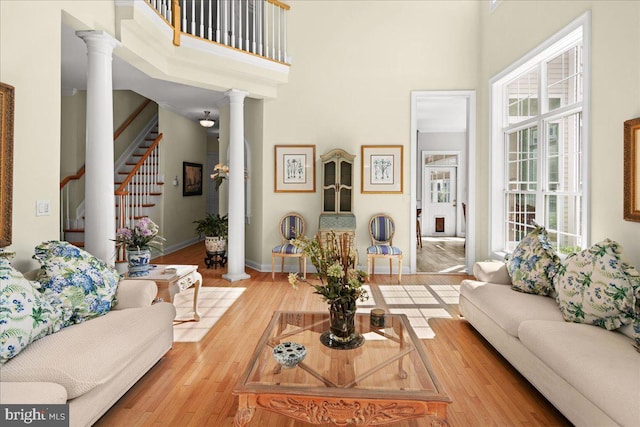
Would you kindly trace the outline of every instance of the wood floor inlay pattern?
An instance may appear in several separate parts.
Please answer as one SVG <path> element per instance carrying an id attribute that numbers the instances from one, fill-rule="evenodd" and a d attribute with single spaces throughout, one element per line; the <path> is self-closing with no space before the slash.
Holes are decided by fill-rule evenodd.
<path id="1" fill-rule="evenodd" d="M 326 306 L 310 287 L 303 284 L 296 290 L 291 287 L 285 274 L 276 274 L 275 282 L 271 280 L 271 273 L 247 270 L 252 279 L 230 283 L 221 278 L 226 269 L 206 269 L 204 262 L 204 243 L 199 243 L 157 259 L 153 262 L 168 264 L 198 264 L 206 287 L 246 288 L 201 340 L 194 342 L 177 342 L 165 357 L 144 376 L 98 421 L 96 426 L 193 426 L 232 426 L 239 400 L 231 392 L 247 364 L 255 346 L 275 310 L 327 310 Z M 402 286 L 423 286 L 451 318 L 432 318 L 427 322 L 434 334 L 433 339 L 422 339 L 423 344 L 438 377 L 453 401 L 446 410 L 451 427 L 516 426 L 571 426 L 569 422 L 487 343 L 465 320 L 460 318 L 457 304 L 451 303 L 446 291 L 454 289 L 466 275 L 403 275 Z M 248 427 L 303 427 L 311 424 L 262 410 L 257 410 Z M 382 304 L 376 288 L 395 285 L 392 277 L 377 274 L 371 281 L 376 305 Z M 428 419 L 420 418 L 388 425 L 399 427 L 419 427 L 431 425 Z M 404 309 L 424 310 L 438 307 L 429 305 L 413 307 L 408 304 L 386 305 L 387 310 Z"/>

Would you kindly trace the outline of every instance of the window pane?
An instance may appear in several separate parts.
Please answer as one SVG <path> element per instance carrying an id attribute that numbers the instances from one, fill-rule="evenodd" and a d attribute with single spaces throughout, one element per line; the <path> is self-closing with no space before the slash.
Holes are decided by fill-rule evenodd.
<path id="1" fill-rule="evenodd" d="M 537 67 L 523 74 L 507 85 L 508 113 L 508 124 L 517 123 L 528 118 L 535 116 L 539 113 L 538 100 L 538 84 L 539 72 Z"/>
<path id="2" fill-rule="evenodd" d="M 507 147 L 508 169 L 508 190 L 512 190 L 535 191 L 537 186 L 538 146 L 537 128 L 536 126 L 511 133 L 508 137 Z"/>
<path id="3" fill-rule="evenodd" d="M 566 105 L 581 101 L 583 96 L 582 87 L 582 45 L 576 45 L 547 62 L 547 73 L 548 107 L 550 111 Z"/>
<path id="4" fill-rule="evenodd" d="M 430 199 L 431 203 L 451 203 L 451 187 L 450 189 L 451 180 L 450 171 L 431 171 L 430 174 L 431 191 L 431 195 Z"/>
<path id="5" fill-rule="evenodd" d="M 581 168 L 581 155 L 582 143 L 581 114 L 578 113 L 548 122 L 547 145 L 547 187 L 549 191 L 560 191 L 576 193 L 582 191 Z"/>
<path id="6" fill-rule="evenodd" d="M 516 247 L 518 242 L 529 232 L 533 229 L 533 223 L 536 217 L 535 213 L 536 207 L 536 198 L 535 194 L 507 193 L 506 197 L 507 215 L 507 250 L 512 251 Z"/>
<path id="7" fill-rule="evenodd" d="M 546 227 L 549 232 L 550 241 L 557 251 L 564 253 L 569 253 L 579 251 L 582 246 L 583 242 L 580 235 L 582 230 L 581 217 L 581 195 L 548 195 L 545 200 L 545 215 L 547 219 Z"/>

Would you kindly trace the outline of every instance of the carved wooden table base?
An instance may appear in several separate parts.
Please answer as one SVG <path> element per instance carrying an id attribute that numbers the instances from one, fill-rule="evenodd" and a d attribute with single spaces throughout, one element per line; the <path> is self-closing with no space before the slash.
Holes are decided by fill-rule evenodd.
<path id="1" fill-rule="evenodd" d="M 336 398 L 275 394 L 240 394 L 239 399 L 239 407 L 234 420 L 234 427 L 243 427 L 252 420 L 256 408 L 261 408 L 313 424 L 332 424 L 341 426 L 352 425 L 364 426 L 375 425 L 381 425 L 402 420 L 427 416 L 432 417 L 432 427 L 443 427 L 448 426 L 446 419 L 446 410 L 447 402 L 431 402 L 404 400 L 400 401 L 392 401 L 380 399 L 353 398 Z"/>

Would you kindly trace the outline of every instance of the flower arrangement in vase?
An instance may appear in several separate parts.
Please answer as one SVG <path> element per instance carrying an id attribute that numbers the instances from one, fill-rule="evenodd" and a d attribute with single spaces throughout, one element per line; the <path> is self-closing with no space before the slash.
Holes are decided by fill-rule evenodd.
<path id="1" fill-rule="evenodd" d="M 332 231 L 327 235 L 324 244 L 319 234 L 312 238 L 302 237 L 292 240 L 292 244 L 302 250 L 303 254 L 308 257 L 316 269 L 320 284 L 311 284 L 315 289 L 315 293 L 320 295 L 329 305 L 331 327 L 329 337 L 330 341 L 342 344 L 349 343 L 357 337 L 355 330 L 355 314 L 357 301 L 365 302 L 368 298 L 368 294 L 363 285 L 367 276 L 366 272 L 356 269 L 356 255 L 352 243 L 352 237 L 345 233 L 339 236 Z M 297 287 L 297 283 L 301 280 L 296 273 L 290 273 L 288 279 L 292 286 Z"/>
<path id="2" fill-rule="evenodd" d="M 126 251 L 129 270 L 129 275 L 133 277 L 148 275 L 151 248 L 162 251 L 162 243 L 165 239 L 158 235 L 159 231 L 159 227 L 148 217 L 141 218 L 130 227 L 125 226 L 117 230 L 115 241 L 118 248 L 124 247 Z"/>

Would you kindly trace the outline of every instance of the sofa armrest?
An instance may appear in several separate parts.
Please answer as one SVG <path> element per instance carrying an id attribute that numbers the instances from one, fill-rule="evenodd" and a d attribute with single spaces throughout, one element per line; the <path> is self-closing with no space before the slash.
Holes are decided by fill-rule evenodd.
<path id="1" fill-rule="evenodd" d="M 481 262 L 476 262 L 473 267 L 473 274 L 479 281 L 492 283 L 495 284 L 511 285 L 512 283 L 506 267 L 506 263 L 497 261 L 485 261 Z"/>
<path id="2" fill-rule="evenodd" d="M 0 401 L 3 404 L 65 404 L 67 401 L 67 390 L 61 385 L 56 383 L 44 382 L 0 382 Z"/>
<path id="3" fill-rule="evenodd" d="M 120 310 L 129 308 L 144 307 L 150 306 L 157 295 L 158 290 L 155 282 L 151 280 L 126 279 L 119 282 L 116 293 L 117 305 L 112 309 L 116 310 Z"/>

